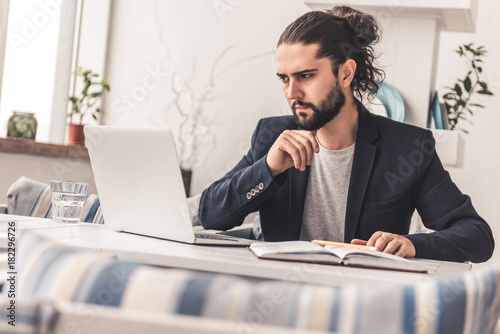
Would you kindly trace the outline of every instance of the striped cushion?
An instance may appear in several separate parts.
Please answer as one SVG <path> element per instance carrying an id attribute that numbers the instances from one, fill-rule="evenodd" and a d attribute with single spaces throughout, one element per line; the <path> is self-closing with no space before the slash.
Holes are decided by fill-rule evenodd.
<path id="1" fill-rule="evenodd" d="M 7 198 L 7 212 L 10 214 L 46 218 L 52 218 L 51 192 L 50 185 L 33 180 L 26 177 L 22 176 L 12 185 L 8 191 Z M 104 223 L 98 196 L 94 194 L 88 194 L 81 210 L 80 221 L 85 222 L 100 224 Z"/>
<path id="2" fill-rule="evenodd" d="M 71 300 L 84 275 L 97 263 L 108 260 L 111 256 L 81 248 L 61 245 L 56 244 L 29 231 L 20 231 L 18 238 L 18 271 L 20 274 L 18 280 L 18 296 L 22 299 L 28 300 L 39 299 Z"/>
<path id="3" fill-rule="evenodd" d="M 25 300 L 60 300 L 122 308 L 134 311 L 160 314 L 165 313 L 230 320 L 239 326 L 253 327 L 265 324 L 301 329 L 346 333 L 493 333 L 500 311 L 500 269 L 495 267 L 486 267 L 463 275 L 429 280 L 415 285 L 373 284 L 351 284 L 335 288 L 322 286 L 270 280 L 257 281 L 229 275 L 156 267 L 143 264 L 116 260 L 100 253 L 56 244 L 47 241 L 29 232 L 23 232 L 19 239 L 19 264 L 22 275 L 19 281 L 19 296 Z"/>
<path id="4" fill-rule="evenodd" d="M 30 334 L 41 333 L 36 329 L 40 328 L 41 320 L 40 307 L 38 303 L 15 302 L 15 310 L 13 314 L 6 308 L 11 307 L 10 300 L 6 298 L 2 299 L 0 295 L 0 333 L 5 334 Z M 13 321 L 14 327 L 8 322 Z"/>
<path id="5" fill-rule="evenodd" d="M 500 281 L 500 270 L 489 268 L 461 276 L 432 280 L 420 284 L 395 286 L 391 284 L 349 285 L 335 288 L 277 281 L 252 282 L 232 276 L 192 272 L 181 270 L 140 267 L 132 275 L 122 298 L 121 307 L 138 311 L 161 312 L 233 320 L 251 327 L 261 324 L 275 325 L 303 329 L 347 333 L 493 333 L 499 315 L 500 295 L 497 285 Z"/>
<path id="6" fill-rule="evenodd" d="M 48 196 L 49 200 L 47 203 L 45 200 L 40 201 L 40 197 L 46 200 L 47 194 L 50 190 L 48 185 L 22 176 L 14 183 L 10 187 L 7 194 L 7 213 L 12 214 L 27 216 L 31 215 L 36 212 L 37 217 L 46 217 L 50 203 L 50 196 Z"/>

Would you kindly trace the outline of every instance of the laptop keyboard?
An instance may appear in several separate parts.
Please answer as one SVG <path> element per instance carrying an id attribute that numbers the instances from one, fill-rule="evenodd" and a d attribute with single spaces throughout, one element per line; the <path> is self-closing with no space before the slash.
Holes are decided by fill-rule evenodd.
<path id="1" fill-rule="evenodd" d="M 199 233 L 198 233 L 195 233 L 195 237 L 198 238 L 203 239 L 207 239 L 224 240 L 237 240 L 236 238 L 222 235 L 218 234 Z"/>

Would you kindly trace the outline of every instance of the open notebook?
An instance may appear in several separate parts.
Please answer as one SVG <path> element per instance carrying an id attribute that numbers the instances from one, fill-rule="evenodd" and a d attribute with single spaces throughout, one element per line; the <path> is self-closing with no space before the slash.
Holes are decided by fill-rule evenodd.
<path id="1" fill-rule="evenodd" d="M 404 271 L 422 273 L 427 273 L 426 268 L 414 261 L 406 259 L 390 254 L 374 251 L 349 248 L 345 247 L 321 246 L 308 241 L 284 241 L 286 242 L 264 243 L 254 243 L 250 246 L 250 250 L 258 257 L 264 259 L 304 262 L 339 265 L 368 268 L 392 270 Z"/>

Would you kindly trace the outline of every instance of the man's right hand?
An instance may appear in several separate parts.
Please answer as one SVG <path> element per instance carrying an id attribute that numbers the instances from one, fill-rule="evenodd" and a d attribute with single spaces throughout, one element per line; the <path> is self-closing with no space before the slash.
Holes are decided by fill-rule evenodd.
<path id="1" fill-rule="evenodd" d="M 293 166 L 297 169 L 304 171 L 306 166 L 311 165 L 313 154 L 319 152 L 319 145 L 315 137 L 317 131 L 293 130 L 285 130 L 278 138 L 269 150 L 266 161 L 268 167 L 271 173 L 272 177 L 275 177 Z"/>

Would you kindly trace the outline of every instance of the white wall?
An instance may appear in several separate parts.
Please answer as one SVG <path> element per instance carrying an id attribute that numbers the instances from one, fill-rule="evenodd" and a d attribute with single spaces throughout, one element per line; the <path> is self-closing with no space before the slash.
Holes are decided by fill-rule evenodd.
<path id="1" fill-rule="evenodd" d="M 204 146 L 209 152 L 205 161 L 194 168 L 193 193 L 198 193 L 233 166 L 246 152 L 249 146 L 250 137 L 259 118 L 266 116 L 290 113 L 275 75 L 274 55 L 264 56 L 230 67 L 248 56 L 263 54 L 274 49 L 280 34 L 289 23 L 310 9 L 300 0 L 207 1 L 203 0 L 165 1 L 146 0 L 142 1 L 114 1 L 112 8 L 111 28 L 106 78 L 111 86 L 111 93 L 106 96 L 103 108 L 108 111 L 105 122 L 124 125 L 171 126 L 176 132 L 180 119 L 174 108 L 165 109 L 173 97 L 170 80 L 175 70 L 181 78 L 192 78 L 193 90 L 197 95 L 208 79 L 210 68 L 217 57 L 227 46 L 233 46 L 222 59 L 217 70 L 230 68 L 215 79 L 214 94 L 222 97 L 205 105 L 206 115 L 215 115 L 218 122 L 210 128 L 215 135 L 216 147 Z M 500 115 L 494 108 L 500 103 L 500 65 L 496 61 L 500 55 L 498 36 L 500 26 L 495 16 L 500 10 L 500 3 L 495 0 L 482 0 L 479 5 L 477 33 L 442 33 L 436 87 L 453 83 L 463 64 L 453 51 L 460 43 L 471 42 L 485 45 L 489 51 L 485 73 L 497 96 L 483 101 L 487 108 L 476 115 L 470 135 L 466 136 L 464 167 L 450 169 L 453 178 L 461 189 L 472 197 L 476 208 L 492 226 L 497 236 L 500 231 L 498 206 L 500 194 L 496 189 L 500 184 L 500 160 L 494 148 L 500 136 L 496 130 Z M 415 66 L 422 66 L 422 62 L 415 58 Z M 186 108 L 187 104 L 185 100 L 181 103 Z M 382 64 L 390 68 L 391 64 Z"/>
<path id="2" fill-rule="evenodd" d="M 248 149 L 251 135 L 259 118 L 270 115 L 289 113 L 276 74 L 273 50 L 282 31 L 292 20 L 309 9 L 299 0 L 259 1 L 208 1 L 200 0 L 178 1 L 115 1 L 112 8 L 111 28 L 106 76 L 111 86 L 111 92 L 106 97 L 103 108 L 108 111 L 105 122 L 125 125 L 170 126 L 177 132 L 180 118 L 174 108 L 164 110 L 173 96 L 170 88 L 172 71 L 176 70 L 183 79 L 192 78 L 195 95 L 199 93 L 203 85 L 208 82 L 210 69 L 216 58 L 228 47 L 233 46 L 220 61 L 216 73 L 231 67 L 216 78 L 214 96 L 221 96 L 217 101 L 206 103 L 205 114 L 218 120 L 211 128 L 215 136 L 216 147 L 212 149 L 207 145 L 209 154 L 202 164 L 195 166 L 192 193 L 198 193 L 221 176 L 245 154 Z M 218 12 L 215 3 L 240 3 Z M 269 53 L 236 65 L 232 65 L 248 57 Z M 192 70 L 193 63 L 197 69 Z"/>
<path id="3" fill-rule="evenodd" d="M 488 51 L 483 68 L 485 78 L 495 95 L 483 98 L 479 101 L 487 107 L 476 112 L 472 120 L 474 124 L 467 127 L 469 134 L 465 135 L 464 160 L 463 165 L 459 168 L 448 168 L 454 180 L 463 192 L 471 196 L 474 206 L 492 228 L 497 242 L 497 250 L 491 262 L 500 263 L 500 212 L 499 208 L 500 200 L 500 158 L 498 146 L 500 142 L 500 132 L 498 128 L 500 124 L 500 113 L 498 109 L 500 104 L 500 54 L 500 23 L 497 19 L 497 15 L 500 11 L 500 2 L 496 0 L 479 0 L 478 22 L 476 33 L 442 33 L 440 43 L 436 88 L 452 85 L 458 77 L 462 78 L 466 74 L 464 59 L 459 57 L 454 51 L 458 45 L 473 42 L 475 46 L 484 45 Z"/>
<path id="4" fill-rule="evenodd" d="M 6 194 L 11 185 L 21 176 L 25 176 L 38 181 L 49 184 L 51 180 L 63 180 L 85 182 L 89 183 L 88 194 L 97 194 L 92 170 L 89 161 L 75 158 L 64 158 L 52 157 L 24 154 L 17 154 L 0 152 L 0 166 L 2 166 L 2 171 L 0 181 L 0 204 L 7 203 Z"/>

